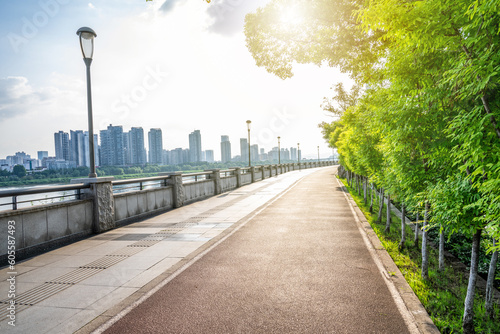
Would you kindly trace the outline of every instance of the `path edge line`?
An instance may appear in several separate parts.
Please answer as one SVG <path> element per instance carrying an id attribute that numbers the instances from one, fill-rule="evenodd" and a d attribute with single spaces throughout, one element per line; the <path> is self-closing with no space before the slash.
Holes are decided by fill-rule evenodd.
<path id="1" fill-rule="evenodd" d="M 411 333 L 436 334 L 440 333 L 422 304 L 382 244 L 363 213 L 357 205 L 347 189 L 339 179 L 335 177 L 349 205 L 359 230 L 371 256 L 378 268 L 386 284 L 403 319 Z"/>

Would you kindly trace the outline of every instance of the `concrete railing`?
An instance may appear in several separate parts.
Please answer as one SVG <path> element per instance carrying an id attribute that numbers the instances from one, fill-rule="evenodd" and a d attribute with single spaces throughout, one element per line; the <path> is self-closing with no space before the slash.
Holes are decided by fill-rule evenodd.
<path id="1" fill-rule="evenodd" d="M 119 226 L 170 210 L 184 205 L 239 188 L 239 187 L 291 171 L 332 165 L 332 162 L 324 161 L 322 162 L 307 162 L 237 168 L 225 170 L 215 169 L 197 173 L 184 174 L 180 172 L 162 173 L 157 177 L 116 181 L 112 177 L 77 179 L 72 181 L 72 185 L 63 187 L 79 189 L 79 196 L 75 200 L 41 205 L 0 212 L 0 264 L 6 264 L 8 246 L 15 240 L 16 255 L 21 258 L 92 234 L 107 231 Z M 15 231 L 9 239 L 9 225 L 15 224 Z M 45 187 L 49 191 L 59 187 Z"/>

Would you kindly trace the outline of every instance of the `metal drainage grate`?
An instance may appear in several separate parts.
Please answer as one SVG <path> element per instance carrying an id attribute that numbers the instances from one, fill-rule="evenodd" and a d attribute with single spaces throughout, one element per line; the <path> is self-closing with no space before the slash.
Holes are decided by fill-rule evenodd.
<path id="1" fill-rule="evenodd" d="M 1 307 L 0 312 L 0 318 L 1 320 L 5 320 L 9 314 L 10 312 L 7 308 L 7 306 L 3 307 Z M 15 308 L 15 312 L 16 314 L 30 307 L 28 306 L 30 305 L 16 305 Z M 7 303 L 0 302 L 0 305 L 5 305 L 9 304 L 10 306 L 10 303 L 11 302 Z"/>
<path id="2" fill-rule="evenodd" d="M 142 239 L 141 241 L 162 241 L 165 237 L 164 235 L 158 234 L 154 234 Z"/>
<path id="3" fill-rule="evenodd" d="M 49 281 L 46 283 L 57 284 L 75 284 L 84 280 L 103 270 L 99 268 L 83 268 L 81 267 L 79 268 L 59 277 Z"/>
<path id="4" fill-rule="evenodd" d="M 60 292 L 72 286 L 71 284 L 45 283 L 40 286 L 29 290 L 23 293 L 18 295 L 15 300 L 16 305 L 22 305 L 31 306 L 44 300 L 59 292 Z M 10 303 L 10 300 L 2 300 L 1 303 L 3 304 Z"/>
<path id="5" fill-rule="evenodd" d="M 152 246 L 160 241 L 156 240 L 149 240 L 151 241 L 146 240 L 142 240 L 127 246 L 128 247 L 148 247 Z"/>
<path id="6" fill-rule="evenodd" d="M 194 226 L 198 224 L 198 221 L 194 222 L 195 221 L 186 221 L 179 223 L 175 224 L 174 228 L 186 228 Z"/>
<path id="7" fill-rule="evenodd" d="M 118 256 L 114 255 L 112 256 L 106 256 L 102 258 L 80 267 L 81 268 L 103 269 L 106 269 L 113 265 L 122 261 L 127 258 L 129 257 L 127 256 Z"/>
<path id="8" fill-rule="evenodd" d="M 131 256 L 136 254 L 142 251 L 143 249 L 135 247 L 127 247 L 117 250 L 110 254 L 107 255 L 109 256 Z"/>

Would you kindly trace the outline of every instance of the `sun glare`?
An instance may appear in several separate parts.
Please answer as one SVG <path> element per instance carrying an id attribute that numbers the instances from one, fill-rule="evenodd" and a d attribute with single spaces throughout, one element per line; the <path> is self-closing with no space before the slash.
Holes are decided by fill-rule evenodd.
<path id="1" fill-rule="evenodd" d="M 291 7 L 293 8 L 285 8 L 280 17 L 280 19 L 281 23 L 288 26 L 292 26 L 301 24 L 303 20 L 303 18 L 300 13 L 300 11 L 295 7 Z"/>

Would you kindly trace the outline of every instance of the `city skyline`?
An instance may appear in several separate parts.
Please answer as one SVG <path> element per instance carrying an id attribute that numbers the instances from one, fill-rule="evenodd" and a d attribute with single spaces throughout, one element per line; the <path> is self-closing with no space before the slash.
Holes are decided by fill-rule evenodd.
<path id="1" fill-rule="evenodd" d="M 104 1 L 72 2 L 57 0 L 38 1 L 26 0 L 21 4 L 17 2 L 1 2 L 0 7 L 0 52 L 3 60 L 0 64 L 0 157 L 24 151 L 34 155 L 40 150 L 47 150 L 53 156 L 51 135 L 61 129 L 75 129 L 87 131 L 85 68 L 75 32 L 82 26 L 88 26 L 96 30 L 95 52 L 91 70 L 94 117 L 94 133 L 105 130 L 108 124 L 120 124 L 126 129 L 139 125 L 145 129 L 158 128 L 163 129 L 163 144 L 165 148 L 188 147 L 188 139 L 184 134 L 201 127 L 206 138 L 204 146 L 215 149 L 215 159 L 219 160 L 219 135 L 226 134 L 235 142 L 246 135 L 246 119 L 252 119 L 252 144 L 271 148 L 278 136 L 282 137 L 283 145 L 292 146 L 299 141 L 312 158 L 318 144 L 323 156 L 330 152 L 316 124 L 330 119 L 320 106 L 324 98 L 331 95 L 330 86 L 349 79 L 337 70 L 326 66 L 298 65 L 295 70 L 295 77 L 284 81 L 258 67 L 245 46 L 243 23 L 245 14 L 265 4 L 268 0 L 244 1 L 214 1 L 210 4 L 196 0 L 178 1 L 170 7 L 166 1 L 124 1 L 119 4 Z"/>
<path id="2" fill-rule="evenodd" d="M 142 127 L 132 126 L 129 131 L 125 131 L 122 125 L 116 125 L 109 124 L 107 129 L 95 131 L 94 138 L 95 149 L 96 155 L 95 160 L 97 166 L 104 165 L 139 165 L 147 163 L 151 163 L 150 152 L 150 145 L 151 137 L 149 133 L 153 129 L 156 133 L 156 145 L 162 146 L 162 155 L 164 150 L 168 151 L 178 149 L 179 147 L 169 147 L 163 143 L 162 136 L 162 129 L 158 128 L 151 128 L 146 136 Z M 71 129 L 67 132 L 60 130 L 54 134 L 53 146 L 49 149 L 36 150 L 36 152 L 26 152 L 26 150 L 22 150 L 2 156 L 0 154 L 0 159 L 4 159 L 9 156 L 13 156 L 17 153 L 22 152 L 35 157 L 40 151 L 47 152 L 48 157 L 54 157 L 59 160 L 74 161 L 79 165 L 89 166 L 88 135 L 87 131 Z M 236 156 L 241 156 L 243 162 L 248 162 L 248 143 L 247 138 L 239 138 L 239 145 L 235 140 L 232 144 L 229 136 L 223 135 L 221 137 L 226 138 L 230 146 L 229 152 L 231 155 L 231 160 Z M 129 136 L 131 132 L 137 132 L 141 132 L 140 137 L 140 145 L 134 144 L 134 147 L 143 147 L 142 160 L 136 157 L 127 156 L 128 145 L 131 146 L 133 141 Z M 108 137 L 107 131 L 118 131 L 119 138 L 124 137 L 123 141 L 116 141 L 109 147 L 105 145 L 101 148 L 102 134 Z M 110 162 L 105 161 L 102 165 L 99 160 L 98 147 L 115 155 L 120 151 L 123 152 L 123 158 L 111 158 Z M 253 152 L 251 152 L 252 160 L 256 160 L 259 155 L 255 148 L 267 149 L 271 152 L 279 147 L 272 144 L 265 148 L 261 148 L 259 144 L 252 144 Z M 212 151 L 214 161 L 223 161 L 221 143 L 219 143 L 220 150 L 216 150 L 209 148 L 200 152 Z M 316 152 L 308 154 L 304 158 L 309 159 L 313 159 L 317 158 L 317 147 Z M 196 130 L 187 135 L 187 139 L 196 132 L 199 134 L 201 130 Z M 297 147 L 290 146 L 291 157 L 293 157 L 293 151 Z M 331 156 L 332 150 L 330 149 L 330 154 L 327 153 L 324 158 Z M 76 157 L 72 156 L 76 151 L 80 156 Z M 72 142 L 74 136 L 78 139 Z M 290 160 L 296 160 L 295 157 Z M 192 156 L 188 159 L 192 160 Z M 66 143 L 64 146 L 62 142 Z M 218 153 L 216 156 L 214 152 Z"/>

